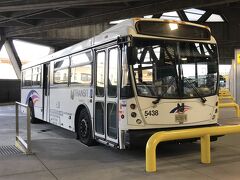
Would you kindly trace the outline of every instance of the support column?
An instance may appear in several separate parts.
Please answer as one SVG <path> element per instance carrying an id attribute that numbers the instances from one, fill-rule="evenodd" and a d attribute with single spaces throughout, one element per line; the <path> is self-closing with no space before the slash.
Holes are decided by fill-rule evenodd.
<path id="1" fill-rule="evenodd" d="M 50 48 L 49 54 L 51 54 L 55 52 L 55 48 L 51 47 Z"/>
<path id="2" fill-rule="evenodd" d="M 18 79 L 21 79 L 21 68 L 22 64 L 17 53 L 12 40 L 9 39 L 5 41 L 5 44 L 4 44 L 10 60 L 11 61 L 11 65 L 12 64 Z"/>
<path id="3" fill-rule="evenodd" d="M 240 49 L 235 49 L 235 61 L 236 69 L 235 80 L 234 85 L 235 83 L 235 95 L 236 93 L 235 99 L 238 105 L 240 104 Z"/>
<path id="4" fill-rule="evenodd" d="M 4 37 L 0 35 L 0 52 L 2 48 L 2 46 L 3 46 L 5 42 L 5 38 Z"/>

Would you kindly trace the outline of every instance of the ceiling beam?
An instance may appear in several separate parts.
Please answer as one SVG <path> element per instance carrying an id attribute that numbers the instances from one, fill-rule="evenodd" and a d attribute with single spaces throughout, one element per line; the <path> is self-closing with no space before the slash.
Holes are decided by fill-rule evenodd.
<path id="1" fill-rule="evenodd" d="M 135 1 L 133 2 L 140 1 L 145 1 L 143 0 L 110 0 L 112 1 L 106 0 L 38 0 L 34 1 L 25 1 L 27 2 L 22 1 L 14 3 L 15 2 L 7 3 L 1 3 L 0 6 L 0 12 L 22 11 L 31 10 L 39 10 L 55 8 L 62 8 L 78 6 L 100 5 L 105 4 L 121 3 L 126 2 L 124 3 Z"/>
<path id="2" fill-rule="evenodd" d="M 161 17 L 163 13 L 158 13 L 156 14 L 155 14 L 151 17 L 154 18 L 160 18 Z"/>
<path id="3" fill-rule="evenodd" d="M 148 14 L 162 13 L 168 11 L 177 10 L 181 10 L 187 8 L 197 8 L 210 6 L 219 5 L 232 2 L 236 2 L 240 0 L 203 0 L 199 1 L 185 0 L 183 1 L 170 0 L 164 1 L 159 2 L 159 1 L 152 3 L 148 3 L 144 5 L 137 5 L 137 4 L 133 7 L 127 7 L 117 11 L 114 9 L 107 11 L 98 13 L 97 10 L 94 14 L 86 16 L 84 15 L 78 18 L 62 21 L 56 21 L 51 23 L 47 22 L 44 22 L 35 27 L 19 29 L 10 29 L 5 32 L 7 37 L 12 37 L 32 33 L 36 33 L 49 30 L 50 29 L 78 26 L 82 24 L 89 24 L 94 23 L 105 22 L 117 19 L 126 18 L 137 16 L 142 16 Z M 95 3 L 100 2 L 99 0 L 94 0 Z M 85 1 L 86 4 L 93 1 Z M 118 0 L 114 0 L 113 2 L 119 2 Z M 102 1 L 102 3 L 106 3 L 106 1 Z M 84 2 L 83 0 L 79 1 L 80 2 Z M 61 4 L 61 2 L 58 3 Z M 1 6 L 0 9 L 1 12 Z"/>
<path id="4" fill-rule="evenodd" d="M 75 18 L 76 16 L 74 13 L 67 10 L 59 9 L 57 9 L 55 10 L 69 17 L 70 18 Z"/>
<path id="5" fill-rule="evenodd" d="M 211 16 L 212 12 L 206 11 L 197 21 L 198 23 L 202 23 L 206 22 L 207 19 Z"/>
<path id="6" fill-rule="evenodd" d="M 184 11 L 182 10 L 178 10 L 177 13 L 181 20 L 184 21 L 189 21 L 189 20 Z"/>

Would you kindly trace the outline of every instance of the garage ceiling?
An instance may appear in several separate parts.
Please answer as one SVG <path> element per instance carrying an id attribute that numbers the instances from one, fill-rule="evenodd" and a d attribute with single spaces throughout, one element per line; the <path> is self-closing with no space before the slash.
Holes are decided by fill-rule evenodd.
<path id="1" fill-rule="evenodd" d="M 219 42 L 220 50 L 222 47 L 222 52 L 226 51 L 226 53 L 222 53 L 222 61 L 232 58 L 232 54 L 225 49 L 230 47 L 232 49 L 240 46 L 240 37 L 234 32 L 239 32 L 240 2 L 237 0 L 199 0 L 197 1 L 189 0 L 131 0 L 62 0 L 2 0 L 0 3 L 0 31 L 2 37 L 13 39 L 20 39 L 42 44 L 50 45 L 58 49 L 60 49 L 90 37 L 110 27 L 109 22 L 113 20 L 123 19 L 133 17 L 141 17 L 145 15 L 153 14 L 157 17 L 162 15 L 162 13 L 170 11 L 178 11 L 179 16 L 184 20 L 185 17 L 182 10 L 189 8 L 199 8 L 205 10 L 207 13 L 198 21 L 200 23 L 209 25 L 212 29 Z M 226 21 L 223 23 L 205 23 L 204 19 L 208 18 L 211 13 L 221 14 Z"/>

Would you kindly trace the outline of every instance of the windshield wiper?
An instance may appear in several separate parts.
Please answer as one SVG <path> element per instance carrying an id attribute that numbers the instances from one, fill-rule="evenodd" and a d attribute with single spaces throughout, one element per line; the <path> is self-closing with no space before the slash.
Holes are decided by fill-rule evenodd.
<path id="1" fill-rule="evenodd" d="M 158 104 L 160 101 L 162 97 L 163 96 L 158 96 L 156 100 L 152 101 L 153 104 Z"/>
<path id="2" fill-rule="evenodd" d="M 201 100 L 201 101 L 203 104 L 207 101 L 205 97 L 202 96 L 199 92 L 198 88 L 197 88 L 190 83 L 187 78 L 184 78 L 185 81 L 190 85 L 197 95 Z"/>

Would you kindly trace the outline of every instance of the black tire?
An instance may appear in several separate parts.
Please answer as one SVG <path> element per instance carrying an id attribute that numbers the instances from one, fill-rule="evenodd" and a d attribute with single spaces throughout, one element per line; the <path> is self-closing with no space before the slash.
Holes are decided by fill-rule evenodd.
<path id="1" fill-rule="evenodd" d="M 77 126 L 77 136 L 80 142 L 81 142 L 86 145 L 90 146 L 94 145 L 95 142 L 93 138 L 91 120 L 88 111 L 86 109 L 82 109 L 78 117 Z"/>
<path id="2" fill-rule="evenodd" d="M 30 109 L 30 120 L 32 124 L 36 124 L 41 122 L 36 118 L 35 119 L 34 105 L 31 99 L 28 104 L 28 105 Z"/>

